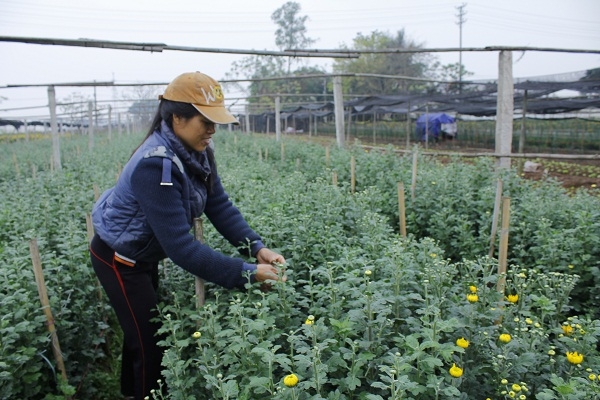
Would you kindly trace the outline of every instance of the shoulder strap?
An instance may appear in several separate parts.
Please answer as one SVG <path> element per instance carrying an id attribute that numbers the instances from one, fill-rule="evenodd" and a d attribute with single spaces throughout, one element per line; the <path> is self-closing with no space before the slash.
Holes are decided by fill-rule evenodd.
<path id="1" fill-rule="evenodd" d="M 169 149 L 164 146 L 158 146 L 145 153 L 143 158 L 156 157 L 163 157 L 163 163 L 162 176 L 160 185 L 172 186 L 171 177 L 171 173 L 172 163 L 175 163 L 178 168 L 183 175 L 184 171 L 183 165 L 181 161 L 173 151 Z"/>

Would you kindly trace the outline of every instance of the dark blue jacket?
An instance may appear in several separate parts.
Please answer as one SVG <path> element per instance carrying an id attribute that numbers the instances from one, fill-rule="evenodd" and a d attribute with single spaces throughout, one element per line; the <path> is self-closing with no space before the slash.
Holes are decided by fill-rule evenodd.
<path id="1" fill-rule="evenodd" d="M 243 254 L 249 243 L 253 256 L 264 246 L 260 237 L 249 226 L 237 208 L 233 205 L 223 187 L 214 165 L 210 165 L 206 152 L 188 152 L 163 121 L 161 130 L 153 133 L 135 152 L 125 166 L 115 186 L 103 193 L 94 206 L 92 217 L 96 234 L 119 254 L 136 261 L 154 262 L 168 257 L 177 265 L 202 278 L 228 288 L 241 287 L 248 281 L 242 271 L 255 271 L 256 265 L 246 263 L 240 258 L 228 257 L 195 240 L 191 232 L 194 219 L 204 213 L 218 231 Z M 209 193 L 205 184 L 209 174 L 213 174 L 214 182 Z"/>

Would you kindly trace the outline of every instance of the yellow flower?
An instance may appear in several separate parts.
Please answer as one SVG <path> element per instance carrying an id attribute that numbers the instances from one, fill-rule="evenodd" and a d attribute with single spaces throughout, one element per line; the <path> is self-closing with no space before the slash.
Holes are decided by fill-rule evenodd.
<path id="1" fill-rule="evenodd" d="M 562 325 L 561 327 L 563 331 L 566 335 L 570 335 L 572 333 L 573 329 L 574 328 L 570 325 L 566 324 L 567 325 Z"/>
<path id="2" fill-rule="evenodd" d="M 314 319 L 316 318 L 312 315 L 309 315 L 306 320 L 305 323 L 307 325 L 313 325 L 314 323 Z"/>
<path id="3" fill-rule="evenodd" d="M 597 377 L 595 374 L 591 374 L 588 376 L 589 380 L 594 381 L 598 378 Z"/>
<path id="4" fill-rule="evenodd" d="M 516 392 L 520 392 L 521 391 L 521 387 L 520 385 L 515 383 L 515 384 L 512 385 L 512 390 Z"/>
<path id="5" fill-rule="evenodd" d="M 582 363 L 584 358 L 583 354 L 579 354 L 578 352 L 566 352 L 566 354 L 567 360 L 572 364 L 576 364 L 574 365 L 580 364 Z"/>
<path id="6" fill-rule="evenodd" d="M 454 362 L 453 365 L 449 370 L 449 372 L 452 377 L 459 378 L 461 377 L 463 373 L 463 369 L 459 367 L 458 368 Z"/>
<path id="7" fill-rule="evenodd" d="M 515 302 L 516 304 L 519 298 L 518 294 L 513 294 L 515 295 L 508 295 L 507 297 L 507 301 L 514 304 Z"/>
<path id="8" fill-rule="evenodd" d="M 297 376 L 293 373 L 286 376 L 285 376 L 283 381 L 284 385 L 288 387 L 292 387 L 296 386 L 299 380 Z"/>
<path id="9" fill-rule="evenodd" d="M 192 337 L 195 339 L 199 339 L 201 336 L 201 332 L 196 331 L 196 332 L 193 333 Z"/>
<path id="10" fill-rule="evenodd" d="M 456 340 L 456 345 L 464 349 L 466 349 L 469 345 L 469 341 L 462 337 Z"/>
<path id="11" fill-rule="evenodd" d="M 522 393 L 519 397 L 520 400 L 525 400 L 526 399 L 526 395 L 523 394 Z"/>
<path id="12" fill-rule="evenodd" d="M 477 291 L 477 287 L 472 285 L 468 287 L 470 288 L 469 289 L 471 293 L 476 293 Z"/>
<path id="13" fill-rule="evenodd" d="M 530 325 L 534 322 L 533 321 L 531 318 L 526 318 L 525 322 Z"/>
<path id="14" fill-rule="evenodd" d="M 478 295 L 476 294 L 471 293 L 467 295 L 467 299 L 470 303 L 474 303 L 478 301 Z"/>
<path id="15" fill-rule="evenodd" d="M 506 333 L 499 335 L 499 340 L 504 343 L 509 343 L 511 340 L 511 335 Z"/>
<path id="16" fill-rule="evenodd" d="M 506 379 L 502 379 L 501 382 L 501 384 L 506 385 L 508 382 L 508 380 Z"/>
<path id="17" fill-rule="evenodd" d="M 516 395 L 517 394 L 513 391 L 511 391 L 508 393 L 509 397 L 514 398 Z"/>
<path id="18" fill-rule="evenodd" d="M 370 276 L 372 273 L 372 271 L 368 269 L 367 270 L 366 269 L 364 273 L 366 276 Z"/>

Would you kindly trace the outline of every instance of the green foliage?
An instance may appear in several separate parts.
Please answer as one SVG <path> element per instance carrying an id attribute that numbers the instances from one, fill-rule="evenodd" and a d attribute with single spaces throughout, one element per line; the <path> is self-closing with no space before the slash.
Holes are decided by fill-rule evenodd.
<path id="1" fill-rule="evenodd" d="M 161 264 L 160 312 L 164 373 L 160 385 L 170 390 L 154 398 L 185 399 L 376 399 L 509 398 L 516 384 L 527 398 L 562 399 L 593 398 L 598 392 L 599 357 L 600 322 L 597 318 L 600 218 L 597 195 L 582 191 L 570 194 L 553 181 L 526 182 L 514 171 L 496 172 L 492 161 L 484 159 L 468 164 L 456 159 L 445 165 L 419 155 L 414 200 L 411 195 L 412 157 L 400 157 L 391 150 L 366 152 L 359 148 L 329 150 L 313 144 L 254 137 L 221 132 L 215 136 L 217 161 L 227 193 L 268 245 L 286 256 L 287 283 L 274 283 L 269 292 L 250 285 L 243 291 L 228 291 L 208 283 L 206 305 L 196 310 L 192 276 L 168 261 Z M 100 192 L 110 186 L 140 138 L 124 137 L 111 143 L 97 139 L 95 153 L 85 151 L 87 138 L 62 139 L 63 172 L 50 172 L 48 141 L 6 144 L 5 152 L 16 154 L 17 165 L 10 156 L 0 166 L 0 255 L 3 285 L 0 293 L 0 398 L 42 398 L 118 399 L 119 329 L 105 297 L 98 289 L 87 252 L 86 214 L 92 209 L 95 184 Z M 502 177 L 506 195 L 512 199 L 506 291 L 512 301 L 498 292 L 497 260 L 487 257 L 496 180 Z M 38 239 L 50 300 L 67 369 L 68 383 L 58 380 L 43 314 L 40 309 L 28 248 L 29 238 Z M 406 187 L 408 238 L 398 236 L 397 182 Z M 206 223 L 205 241 L 226 255 L 238 253 Z M 350 187 L 350 157 L 356 160 L 356 186 L 353 194 Z M 295 387 L 285 387 L 282 378 L 293 372 L 300 380 Z M 566 352 L 584 355 L 580 365 L 568 362 Z M 460 378 L 449 374 L 452 366 L 461 369 Z M 469 341 L 466 349 L 457 345 L 459 337 Z M 499 340 L 500 334 L 511 334 L 508 344 Z M 478 300 L 472 303 L 466 297 L 474 290 Z M 338 185 L 332 185 L 332 172 L 337 173 Z"/>

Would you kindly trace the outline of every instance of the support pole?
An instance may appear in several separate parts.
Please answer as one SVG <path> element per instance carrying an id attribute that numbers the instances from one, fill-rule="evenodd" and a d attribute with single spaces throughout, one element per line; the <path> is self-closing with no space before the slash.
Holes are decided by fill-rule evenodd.
<path id="1" fill-rule="evenodd" d="M 196 305 L 198 309 L 204 306 L 205 302 L 205 289 L 204 280 L 196 275 L 195 280 L 195 285 Z M 194 218 L 194 231 L 195 237 L 199 242 L 204 243 L 203 226 L 203 222 L 201 217 Z"/>
<path id="2" fill-rule="evenodd" d="M 399 222 L 400 232 L 402 237 L 406 238 L 407 234 L 406 228 L 405 205 L 405 198 L 404 185 L 402 182 L 398 182 L 398 195 L 399 217 Z"/>
<path id="3" fill-rule="evenodd" d="M 498 79 L 497 110 L 495 136 L 495 153 L 510 155 L 512 146 L 514 103 L 514 86 L 512 72 L 512 52 L 504 50 L 499 53 L 499 74 Z M 502 157 L 498 159 L 497 167 L 509 169 L 511 165 L 511 157 Z"/>
<path id="4" fill-rule="evenodd" d="M 30 250 L 34 272 L 36 282 L 41 303 L 47 322 L 47 327 L 51 337 L 51 344 L 53 353 L 56 361 L 57 366 L 62 378 L 66 383 L 67 379 L 65 366 L 57 334 L 54 320 L 50 306 L 43 274 L 39 250 L 36 239 L 31 239 L 29 243 Z"/>
<path id="5" fill-rule="evenodd" d="M 499 278 L 497 286 L 497 291 L 500 293 L 504 293 L 506 284 L 507 260 L 509 231 L 510 209 L 510 198 L 506 197 L 502 197 L 502 207 L 501 230 L 498 265 L 498 272 Z"/>
<path id="6" fill-rule="evenodd" d="M 281 103 L 280 96 L 275 97 L 275 123 L 276 141 L 280 141 L 281 139 Z"/>
<path id="7" fill-rule="evenodd" d="M 56 107 L 56 101 L 55 90 L 54 86 L 49 86 L 48 91 L 49 105 L 51 121 L 50 122 L 51 126 L 52 148 L 52 155 L 53 164 L 52 166 L 54 171 L 60 171 L 62 168 L 61 163 L 60 144 L 58 128 L 57 122 Z"/>
<path id="8" fill-rule="evenodd" d="M 345 145 L 344 140 L 344 108 L 343 99 L 342 84 L 342 80 L 341 76 L 333 76 L 334 112 L 335 116 L 336 138 L 338 147 L 342 148 Z"/>
<path id="9" fill-rule="evenodd" d="M 93 110 L 93 105 L 92 101 L 89 101 L 88 104 L 88 148 L 90 151 L 93 150 L 94 144 L 94 131 Z"/>
<path id="10" fill-rule="evenodd" d="M 498 219 L 501 205 L 503 186 L 503 181 L 498 178 L 495 199 L 494 208 L 492 218 L 492 226 L 490 238 L 490 244 L 489 257 L 492 258 L 494 253 L 494 247 L 497 231 Z"/>

